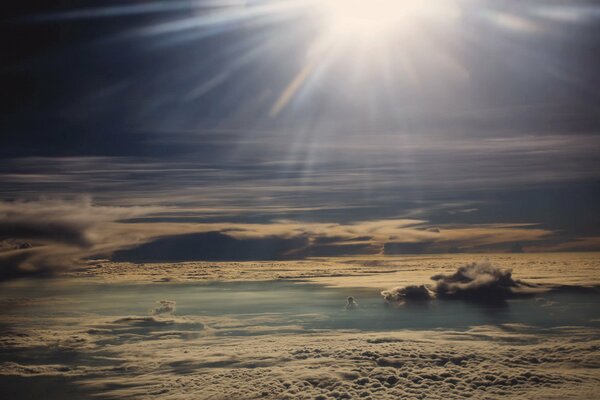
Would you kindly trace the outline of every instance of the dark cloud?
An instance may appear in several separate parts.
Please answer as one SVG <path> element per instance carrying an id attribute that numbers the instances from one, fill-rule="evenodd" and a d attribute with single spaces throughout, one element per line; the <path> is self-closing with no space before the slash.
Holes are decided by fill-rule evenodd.
<path id="1" fill-rule="evenodd" d="M 119 324 L 137 326 L 160 326 L 171 325 L 175 323 L 173 320 L 167 319 L 160 319 L 155 317 L 149 316 L 125 316 L 112 321 L 113 324 Z"/>
<path id="2" fill-rule="evenodd" d="M 71 247 L 58 245 L 43 245 L 38 247 L 0 252 L 0 281 L 22 277 L 26 276 L 31 277 L 44 277 L 53 275 L 56 272 L 72 267 L 78 263 L 80 259 L 77 255 L 78 251 Z"/>
<path id="3" fill-rule="evenodd" d="M 95 253 L 122 246 L 137 239 L 125 232 L 121 235 L 113 235 L 117 229 L 112 224 L 117 220 L 144 214 L 148 209 L 136 207 L 105 207 L 94 205 L 89 198 L 79 198 L 71 200 L 45 199 L 34 201 L 0 202 L 0 281 L 21 276 L 42 276 L 49 275 L 56 271 L 77 265 L 82 259 Z"/>
<path id="4" fill-rule="evenodd" d="M 405 302 L 422 301 L 426 301 L 430 300 L 434 298 L 434 293 L 425 285 L 412 285 L 404 287 L 388 290 L 381 293 L 385 300 L 389 302 Z"/>
<path id="5" fill-rule="evenodd" d="M 381 250 L 381 246 L 376 244 L 368 243 L 347 244 L 343 243 L 341 244 L 322 245 L 320 244 L 311 244 L 293 252 L 293 256 L 297 258 L 312 257 L 330 257 L 356 255 L 369 255 L 380 254 Z M 336 239 L 332 239 L 329 243 L 335 243 Z"/>
<path id="6" fill-rule="evenodd" d="M 207 232 L 172 236 L 158 239 L 131 249 L 121 250 L 115 252 L 111 258 L 115 261 L 151 262 L 167 262 L 203 260 L 213 261 L 276 260 L 291 258 L 291 253 L 308 245 L 308 237 L 283 238 L 274 236 L 252 239 L 240 239 L 218 232 Z"/>
<path id="7" fill-rule="evenodd" d="M 488 262 L 483 262 L 477 263 L 475 262 L 458 268 L 456 272 L 452 274 L 438 274 L 430 277 L 435 282 L 434 291 L 439 298 L 453 298 L 479 302 L 493 302 L 519 296 L 526 295 L 540 291 L 535 286 L 513 279 L 511 270 L 503 270 L 493 266 Z"/>
<path id="8" fill-rule="evenodd" d="M 7 240 L 0 240 L 0 253 L 6 251 L 23 249 L 27 249 L 33 247 L 30 243 L 26 241 L 10 239 L 5 239 Z"/>
<path id="9" fill-rule="evenodd" d="M 436 274 L 430 278 L 436 283 L 429 285 L 414 285 L 387 290 L 381 293 L 386 301 L 397 302 L 425 301 L 435 299 L 459 299 L 479 303 L 501 303 L 510 298 L 529 295 L 542 292 L 551 288 L 539 286 L 513 279 L 511 270 L 504 270 L 494 266 L 487 262 L 475 262 L 459 267 L 453 274 Z"/>
<path id="10" fill-rule="evenodd" d="M 156 307 L 152 309 L 152 314 L 154 315 L 165 314 L 172 314 L 175 312 L 176 308 L 176 302 L 171 300 L 161 300 L 156 303 Z"/>
<path id="11" fill-rule="evenodd" d="M 350 223 L 316 222 L 308 223 L 290 220 L 273 220 L 263 223 L 193 223 L 153 221 L 153 215 L 159 214 L 187 216 L 196 213 L 229 213 L 229 208 L 187 208 L 146 206 L 126 207 L 103 206 L 92 203 L 90 197 L 71 200 L 47 200 L 0 202 L 0 214 L 3 218 L 0 224 L 1 241 L 0 252 L 1 280 L 24 275 L 47 275 L 54 271 L 84 264 L 88 259 L 112 257 L 114 261 L 144 262 L 280 260 L 355 255 L 379 255 L 384 247 L 388 255 L 394 246 L 384 243 L 391 238 L 407 240 L 402 250 L 412 253 L 438 250 L 457 243 L 476 242 L 478 246 L 492 245 L 516 239 L 527 242 L 545 237 L 552 232 L 527 226 L 496 225 L 465 227 L 450 227 L 435 231 L 428 230 L 427 221 L 416 219 L 388 219 L 361 221 Z"/>
<path id="12" fill-rule="evenodd" d="M 2 218 L 0 222 L 0 239 L 35 240 L 46 240 L 81 247 L 89 247 L 93 241 L 88 237 L 89 230 L 96 221 L 96 215 L 84 216 L 80 214 L 75 216 L 67 212 L 68 204 L 57 202 L 45 202 L 41 204 L 24 202 L 22 203 L 6 203 L 0 204 L 0 214 Z"/>
<path id="13" fill-rule="evenodd" d="M 329 244 L 339 242 L 365 242 L 374 238 L 371 236 L 361 236 L 349 238 L 344 237 L 340 236 L 319 236 L 312 239 L 312 243 L 318 245 L 325 244 Z"/>
<path id="14" fill-rule="evenodd" d="M 408 254 L 418 254 L 430 252 L 435 252 L 436 250 L 431 248 L 436 242 L 389 242 L 384 244 L 383 250 L 385 255 Z M 438 233 L 439 231 L 431 231 Z M 440 252 L 439 248 L 437 251 Z"/>
<path id="15" fill-rule="evenodd" d="M 354 310 L 358 309 L 359 306 L 357 302 L 352 295 L 347 298 L 347 304 L 346 302 L 345 309 L 348 310 Z"/>

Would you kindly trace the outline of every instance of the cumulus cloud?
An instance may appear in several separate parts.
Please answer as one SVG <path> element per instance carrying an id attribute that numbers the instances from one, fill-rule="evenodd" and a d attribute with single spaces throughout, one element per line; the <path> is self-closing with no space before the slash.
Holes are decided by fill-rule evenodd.
<path id="1" fill-rule="evenodd" d="M 491 301 L 500 300 L 520 295 L 531 294 L 535 287 L 529 284 L 513 279 L 511 270 L 504 270 L 491 265 L 487 260 L 479 263 L 475 262 L 459 267 L 455 273 L 451 274 L 438 274 L 431 277 L 436 283 L 434 290 L 438 297 L 447 298 L 460 298 L 477 301 Z"/>
<path id="2" fill-rule="evenodd" d="M 598 384 L 594 372 L 598 367 L 597 353 L 598 339 L 592 330 L 553 329 L 540 336 L 525 327 L 480 326 L 466 331 L 334 332 L 321 332 L 317 341 L 314 333 L 309 335 L 250 335 L 232 338 L 227 335 L 167 336 L 141 336 L 136 340 L 123 340 L 112 344 L 109 349 L 92 347 L 85 348 L 86 356 L 101 357 L 106 350 L 114 364 L 108 368 L 101 365 L 79 365 L 72 359 L 63 364 L 39 366 L 39 361 L 32 358 L 0 364 L 0 375 L 15 376 L 78 376 L 86 379 L 77 381 L 94 392 L 113 398 L 158 399 L 169 397 L 185 399 L 212 398 L 263 398 L 294 399 L 303 397 L 329 399 L 357 398 L 386 399 L 409 398 L 593 398 Z M 101 344 L 106 338 L 93 337 Z"/>
<path id="3" fill-rule="evenodd" d="M 349 296 L 347 299 L 347 304 L 346 302 L 345 309 L 348 310 L 354 310 L 358 308 L 359 306 L 353 296 Z"/>
<path id="4" fill-rule="evenodd" d="M 156 307 L 152 309 L 152 314 L 156 315 L 163 314 L 173 314 L 176 310 L 176 302 L 171 300 L 162 300 L 157 302 L 156 303 Z"/>
<path id="5" fill-rule="evenodd" d="M 421 301 L 425 301 L 430 300 L 434 297 L 434 293 L 425 285 L 409 285 L 409 286 L 382 291 L 382 295 L 386 301 L 391 302 Z"/>
<path id="6" fill-rule="evenodd" d="M 476 302 L 489 303 L 500 302 L 512 297 L 528 295 L 545 290 L 543 287 L 538 286 L 513 279 L 511 269 L 502 269 L 494 266 L 488 261 L 470 263 L 460 267 L 453 274 L 437 274 L 430 277 L 436 283 L 428 285 L 411 285 L 383 291 L 382 295 L 386 301 L 395 302 L 422 301 L 435 298 L 446 299 L 461 299 Z"/>

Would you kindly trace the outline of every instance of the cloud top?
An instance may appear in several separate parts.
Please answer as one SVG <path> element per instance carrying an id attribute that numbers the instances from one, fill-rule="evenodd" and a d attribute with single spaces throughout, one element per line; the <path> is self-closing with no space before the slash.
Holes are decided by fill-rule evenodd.
<path id="1" fill-rule="evenodd" d="M 494 300 L 503 299 L 526 293 L 531 286 L 519 281 L 513 279 L 511 270 L 503 270 L 492 265 L 487 261 L 482 262 L 474 262 L 460 267 L 452 274 L 438 274 L 431 277 L 432 280 L 436 282 L 434 290 L 438 297 L 443 298 L 460 298 L 479 301 L 484 300 Z"/>
<path id="2" fill-rule="evenodd" d="M 156 302 L 156 307 L 152 310 L 152 314 L 154 315 L 167 314 L 172 314 L 175 312 L 176 308 L 176 302 L 171 300 L 162 300 Z"/>
<path id="3" fill-rule="evenodd" d="M 430 277 L 434 284 L 424 285 L 411 285 L 383 291 L 382 295 L 387 302 L 403 302 L 426 301 L 436 298 L 443 299 L 460 299 L 480 303 L 497 303 L 513 297 L 524 296 L 544 290 L 544 288 L 518 280 L 514 280 L 511 269 L 502 269 L 493 265 L 488 261 L 470 263 L 459 267 L 453 274 L 437 274 Z"/>

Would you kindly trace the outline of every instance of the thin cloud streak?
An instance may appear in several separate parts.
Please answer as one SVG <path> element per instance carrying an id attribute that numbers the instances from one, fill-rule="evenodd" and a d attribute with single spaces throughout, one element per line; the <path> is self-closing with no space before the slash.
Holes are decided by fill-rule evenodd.
<path id="1" fill-rule="evenodd" d="M 292 259 L 319 256 L 331 256 L 351 254 L 381 254 L 386 243 L 426 243 L 428 251 L 437 252 L 457 247 L 463 250 L 483 248 L 515 242 L 536 242 L 551 236 L 553 232 L 525 224 L 500 224 L 468 226 L 437 226 L 432 228 L 425 220 L 409 219 L 374 220 L 351 223 L 325 223 L 278 220 L 266 223 L 198 223 L 126 222 L 138 218 L 150 218 L 158 213 L 167 211 L 176 214 L 176 210 L 159 207 L 111 207 L 94 205 L 89 198 L 70 200 L 42 200 L 35 202 L 0 202 L 0 238 L 3 244 L 0 248 L 1 278 L 6 279 L 31 274 L 45 275 L 61 269 L 83 266 L 89 258 L 108 257 L 116 251 L 123 250 L 119 259 L 123 260 L 128 250 L 146 246 L 149 250 L 168 239 L 170 244 L 163 248 L 165 259 L 179 259 L 187 253 L 186 260 L 220 258 L 219 252 L 209 257 L 207 251 L 215 246 L 206 241 L 218 240 L 220 249 L 235 259 L 241 257 L 249 259 Z M 266 246 L 260 255 L 246 251 L 259 245 Z M 197 248 L 190 254 L 188 248 Z M 142 259 L 144 255 L 131 258 Z"/>

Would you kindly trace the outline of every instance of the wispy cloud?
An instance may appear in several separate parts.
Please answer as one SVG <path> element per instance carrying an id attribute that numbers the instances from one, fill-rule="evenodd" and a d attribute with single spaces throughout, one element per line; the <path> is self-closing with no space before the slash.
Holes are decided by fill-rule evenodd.
<path id="1" fill-rule="evenodd" d="M 111 207 L 94 205 L 90 198 L 81 197 L 70 200 L 58 199 L 44 199 L 36 201 L 24 201 L 0 202 L 0 241 L 22 243 L 18 246 L 4 246 L 4 251 L 0 252 L 0 279 L 8 278 L 27 274 L 46 274 L 58 269 L 76 265 L 85 257 L 100 251 L 105 251 L 133 243 L 148 234 L 152 235 L 150 228 L 147 233 L 129 232 L 116 221 L 155 212 L 160 208 L 144 207 Z"/>
<path id="2" fill-rule="evenodd" d="M 499 224 L 467 226 L 431 226 L 426 220 L 412 219 L 369 220 L 350 223 L 305 222 L 290 220 L 277 220 L 260 223 L 241 223 L 225 222 L 203 223 L 148 222 L 156 213 L 167 212 L 177 214 L 177 210 L 163 207 L 120 207 L 95 205 L 89 197 L 70 200 L 48 200 L 5 202 L 0 203 L 0 237 L 3 241 L 1 256 L 3 278 L 29 274 L 45 274 L 63 268 L 81 265 L 84 259 L 94 256 L 108 256 L 117 250 L 120 260 L 183 260 L 288 259 L 321 256 L 336 256 L 354 254 L 380 254 L 392 244 L 398 247 L 401 242 L 407 247 L 403 250 L 425 246 L 422 251 L 435 252 L 453 247 L 470 250 L 507 243 L 539 241 L 553 232 L 524 224 Z"/>

